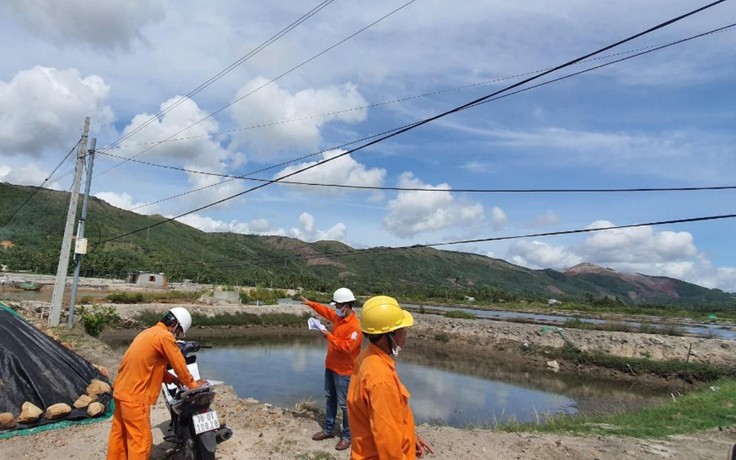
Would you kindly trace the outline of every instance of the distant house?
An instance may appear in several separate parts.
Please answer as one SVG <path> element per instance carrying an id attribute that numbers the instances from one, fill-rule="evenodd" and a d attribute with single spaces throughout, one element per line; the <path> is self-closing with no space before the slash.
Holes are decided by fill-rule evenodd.
<path id="1" fill-rule="evenodd" d="M 549 298 L 551 299 L 548 299 L 548 305 L 553 305 L 562 303 L 558 300 L 553 298 Z"/>
<path id="2" fill-rule="evenodd" d="M 130 272 L 127 274 L 126 281 L 127 284 L 133 284 L 140 287 L 147 288 L 166 288 L 168 284 L 168 280 L 163 273 L 153 273 L 140 271 L 142 272 Z"/>
<path id="3" fill-rule="evenodd" d="M 15 246 L 15 245 L 12 241 L 8 240 L 2 240 L 4 241 L 0 241 L 0 247 L 2 247 L 2 249 L 7 250 Z"/>

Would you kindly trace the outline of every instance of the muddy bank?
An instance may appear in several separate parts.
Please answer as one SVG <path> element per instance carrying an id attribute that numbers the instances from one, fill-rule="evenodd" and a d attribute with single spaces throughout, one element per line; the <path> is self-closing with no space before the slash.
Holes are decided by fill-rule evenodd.
<path id="1" fill-rule="evenodd" d="M 580 460 L 625 458 L 647 460 L 669 458 L 723 459 L 736 436 L 730 428 L 656 440 L 595 436 L 581 437 L 554 434 L 506 433 L 480 429 L 464 429 L 422 425 L 417 428 L 418 433 L 434 445 L 436 453 L 429 459 L 559 459 Z M 334 443 L 310 441 L 311 434 L 319 429 L 320 415 L 318 411 L 279 408 L 247 398 L 239 398 L 230 387 L 220 387 L 214 406 L 221 416 L 234 430 L 233 438 L 219 446 L 218 459 L 274 459 L 317 458 L 346 460 L 350 453 L 334 451 Z M 543 365 L 544 358 L 522 352 L 523 346 L 561 346 L 565 341 L 556 333 L 551 334 L 531 325 L 475 320 L 460 320 L 417 314 L 416 323 L 404 356 L 419 360 L 430 360 L 442 353 L 450 355 L 458 366 L 471 365 L 478 369 L 500 368 L 479 363 L 507 363 L 510 367 Z M 104 458 L 110 420 L 102 422 L 0 441 L 0 458 L 73 458 L 81 460 Z M 644 346 L 660 347 L 665 345 L 681 347 L 690 342 L 668 339 L 691 339 L 672 337 L 631 337 L 639 334 L 563 330 L 563 334 L 580 347 L 625 351 L 642 350 Z M 71 331 L 61 328 L 52 332 L 91 362 L 108 366 L 114 375 L 121 352 L 82 333 L 79 327 Z M 168 422 L 168 414 L 160 401 L 151 411 L 154 441 L 153 459 L 165 458 L 173 446 L 163 440 L 163 430 Z M 189 338 L 204 339 L 211 337 L 273 334 L 275 329 L 258 327 L 240 328 L 195 328 Z M 242 311 L 256 312 L 273 311 L 300 313 L 301 306 L 288 307 L 218 306 L 189 306 L 192 310 L 207 314 Z M 692 359 L 712 359 L 716 362 L 731 362 L 720 340 L 694 343 Z M 151 305 L 118 306 L 121 316 L 130 318 Z M 138 330 L 108 331 L 105 338 L 130 339 Z M 278 334 L 307 334 L 306 326 L 302 329 L 276 328 Z M 46 321 L 33 312 L 35 307 L 29 310 L 30 318 L 42 327 Z M 677 353 L 651 349 L 653 355 L 673 355 Z M 153 306 L 163 312 L 170 306 L 163 305 Z M 610 336 L 613 344 L 606 344 L 605 336 Z M 570 370 L 562 362 L 560 372 Z"/>

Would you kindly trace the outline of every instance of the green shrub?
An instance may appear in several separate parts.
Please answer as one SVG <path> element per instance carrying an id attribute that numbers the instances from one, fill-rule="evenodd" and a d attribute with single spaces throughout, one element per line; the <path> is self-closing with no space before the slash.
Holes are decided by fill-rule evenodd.
<path id="1" fill-rule="evenodd" d="M 450 336 L 446 333 L 444 332 L 440 332 L 433 335 L 434 340 L 442 342 L 447 342 L 450 340 Z"/>
<path id="2" fill-rule="evenodd" d="M 248 304 L 254 304 L 256 303 L 266 305 L 276 305 L 279 299 L 287 297 L 285 291 L 276 289 L 276 290 L 258 287 L 254 290 L 246 291 L 240 291 L 239 295 L 241 303 Z"/>
<path id="3" fill-rule="evenodd" d="M 96 304 L 91 307 L 80 307 L 79 312 L 85 331 L 90 335 L 97 338 L 107 326 L 113 326 L 119 323 L 120 318 L 114 307 L 110 306 L 103 307 Z"/>
<path id="4" fill-rule="evenodd" d="M 165 292 L 117 292 L 110 294 L 106 297 L 106 301 L 113 303 L 125 303 L 129 304 L 142 303 L 152 303 L 156 302 L 163 303 L 171 303 L 183 300 L 194 300 L 198 298 L 202 295 L 203 291 L 169 291 Z"/>
<path id="5" fill-rule="evenodd" d="M 145 301 L 143 293 L 137 292 L 118 292 L 108 295 L 106 298 L 106 300 L 112 303 L 126 303 L 131 304 L 138 303 L 142 303 Z"/>
<path id="6" fill-rule="evenodd" d="M 576 318 L 570 318 L 565 321 L 562 326 L 562 327 L 579 329 L 583 327 L 583 322 L 580 318 L 574 317 Z"/>
<path id="7" fill-rule="evenodd" d="M 445 312 L 445 317 L 451 318 L 468 319 L 476 319 L 475 315 L 471 313 L 459 310 L 453 310 Z"/>
<path id="8" fill-rule="evenodd" d="M 133 319 L 140 324 L 144 326 L 149 327 L 154 325 L 161 320 L 164 314 L 160 313 L 150 310 L 145 310 L 139 312 Z"/>

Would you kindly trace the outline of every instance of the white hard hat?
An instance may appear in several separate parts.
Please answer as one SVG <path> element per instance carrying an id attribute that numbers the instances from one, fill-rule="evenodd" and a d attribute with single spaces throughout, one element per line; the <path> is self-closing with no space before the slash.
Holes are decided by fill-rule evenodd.
<path id="1" fill-rule="evenodd" d="M 346 288 L 340 288 L 335 291 L 333 295 L 331 304 L 334 305 L 340 303 L 346 303 L 355 301 L 355 297 L 353 293 L 350 289 Z"/>
<path id="2" fill-rule="evenodd" d="M 168 311 L 175 316 L 184 334 L 188 331 L 192 323 L 192 319 L 191 315 L 188 310 L 182 307 L 174 307 Z"/>

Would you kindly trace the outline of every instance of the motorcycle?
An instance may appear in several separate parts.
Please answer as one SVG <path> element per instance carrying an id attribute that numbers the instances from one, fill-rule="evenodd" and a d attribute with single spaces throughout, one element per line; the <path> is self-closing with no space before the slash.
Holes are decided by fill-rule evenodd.
<path id="1" fill-rule="evenodd" d="M 227 440 L 232 436 L 232 430 L 224 424 L 220 424 L 217 412 L 209 407 L 215 396 L 214 386 L 223 383 L 208 380 L 206 385 L 190 390 L 183 390 L 173 384 L 162 384 L 162 392 L 172 420 L 169 425 L 169 434 L 164 439 L 177 445 L 174 451 L 174 457 L 186 460 L 215 460 L 216 445 Z M 176 341 L 185 358 L 189 371 L 196 380 L 200 379 L 196 353 L 202 348 L 207 348 L 194 341 Z M 169 372 L 176 374 L 170 368 Z"/>

